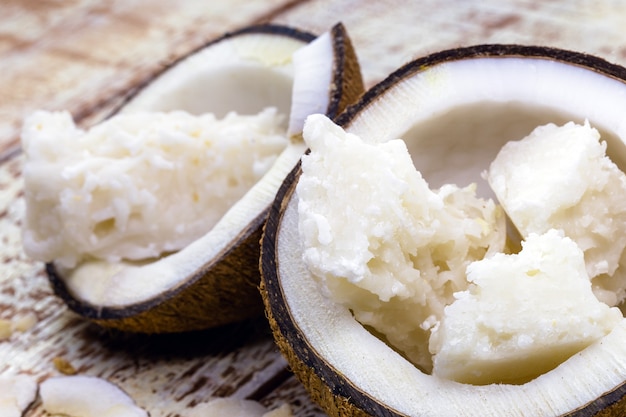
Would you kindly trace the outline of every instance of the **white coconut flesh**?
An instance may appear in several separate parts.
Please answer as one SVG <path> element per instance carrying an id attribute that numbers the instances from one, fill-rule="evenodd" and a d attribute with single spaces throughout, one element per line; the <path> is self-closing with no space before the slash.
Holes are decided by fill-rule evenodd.
<path id="1" fill-rule="evenodd" d="M 35 399 L 37 394 L 37 382 L 35 378 L 29 375 L 23 374 L 7 376 L 9 375 L 0 376 L 0 415 L 4 417 L 21 417 L 24 412 Z"/>
<path id="2" fill-rule="evenodd" d="M 143 111 L 161 111 L 184 110 L 197 115 L 209 111 L 220 117 L 234 110 L 244 114 L 255 114 L 270 105 L 278 108 L 281 113 L 288 115 L 291 107 L 293 76 L 293 53 L 312 40 L 278 33 L 245 32 L 224 39 L 210 45 L 184 59 L 152 81 L 121 109 L 122 112 Z"/>
<path id="3" fill-rule="evenodd" d="M 147 417 L 148 413 L 137 405 L 129 395 L 116 385 L 104 379 L 98 377 L 78 375 L 79 376 L 64 376 L 48 378 L 40 384 L 40 393 L 43 410 L 52 415 L 60 415 L 72 417 Z"/>
<path id="4" fill-rule="evenodd" d="M 451 182 L 463 186 L 472 182 L 479 183 L 479 194 L 491 195 L 482 174 L 507 140 L 518 140 L 542 124 L 588 121 L 601 132 L 602 139 L 608 142 L 608 155 L 624 170 L 626 127 L 622 114 L 626 104 L 626 85 L 623 80 L 624 70 L 581 55 L 550 51 L 548 57 L 538 56 L 535 49 L 495 47 L 496 55 L 513 55 L 484 57 L 494 53 L 494 46 L 482 49 L 455 51 L 446 58 L 427 58 L 401 70 L 370 91 L 363 100 L 338 119 L 347 132 L 356 134 L 366 142 L 379 143 L 402 137 L 407 144 L 415 165 L 433 188 Z M 270 308 L 277 327 L 299 360 L 314 371 L 334 396 L 342 397 L 356 409 L 371 415 L 435 416 L 439 415 L 488 416 L 591 415 L 621 400 L 626 379 L 626 321 L 619 322 L 609 334 L 569 358 L 554 369 L 522 384 L 470 385 L 426 374 L 357 322 L 350 311 L 321 294 L 315 279 L 302 261 L 303 251 L 298 230 L 298 199 L 292 183 L 281 210 L 272 251 L 276 268 L 276 282 L 263 278 L 270 298 L 275 304 L 284 303 L 284 310 Z M 584 65 L 594 65 L 603 71 L 592 71 Z M 264 276 L 273 274 L 263 267 Z"/>
<path id="5" fill-rule="evenodd" d="M 70 293 L 79 301 L 101 307 L 120 307 L 144 301 L 173 288 L 224 253 L 252 224 L 259 223 L 285 177 L 297 162 L 306 148 L 297 135 L 306 114 L 315 111 L 325 110 L 328 105 L 330 84 L 333 72 L 333 56 L 332 39 L 328 33 L 321 36 L 307 48 L 305 39 L 278 33 L 250 32 L 231 37 L 211 45 L 181 62 L 152 82 L 122 109 L 122 113 L 154 111 L 159 112 L 182 110 L 195 114 L 210 112 L 220 117 L 233 110 L 241 114 L 255 114 L 270 106 L 294 120 L 285 123 L 285 135 L 290 138 L 289 144 L 280 154 L 268 172 L 234 205 L 227 211 L 210 231 L 181 250 L 163 257 L 141 261 L 110 262 L 96 259 L 83 262 L 73 269 L 58 268 L 61 276 Z M 315 62 L 315 67 L 312 72 L 306 64 Z"/>

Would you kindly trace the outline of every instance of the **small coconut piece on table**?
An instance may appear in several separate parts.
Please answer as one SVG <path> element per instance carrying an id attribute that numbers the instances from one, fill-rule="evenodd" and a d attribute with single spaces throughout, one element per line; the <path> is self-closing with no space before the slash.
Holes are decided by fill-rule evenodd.
<path id="1" fill-rule="evenodd" d="M 4 417 L 21 417 L 26 409 L 33 403 L 36 398 L 38 388 L 36 379 L 29 375 L 21 374 L 11 376 L 7 375 L 0 376 L 0 415 Z"/>
<path id="2" fill-rule="evenodd" d="M 102 378 L 90 376 L 79 375 L 77 376 L 62 376 L 48 378 L 40 384 L 40 395 L 43 409 L 51 415 L 60 415 L 72 417 L 148 417 L 148 413 L 136 405 L 134 401 L 129 395 L 116 385 Z"/>
<path id="3" fill-rule="evenodd" d="M 455 300 L 447 307 L 441 320 L 434 329 L 429 340 L 429 348 L 434 356 L 433 375 L 470 384 L 516 383 L 527 382 L 553 369 L 570 357 L 610 333 L 624 318 L 619 310 L 600 301 L 593 294 L 582 251 L 573 240 L 563 236 L 561 231 L 551 229 L 542 235 L 531 233 L 522 243 L 522 250 L 517 254 L 498 254 L 470 264 L 467 269 L 468 289 L 455 294 Z"/>
<path id="4" fill-rule="evenodd" d="M 223 398 L 216 398 L 204 403 L 197 404 L 186 417 L 220 417 L 224 416 L 233 417 L 292 417 L 290 405 L 286 404 L 272 410 L 269 410 L 257 401 L 251 400 L 241 399 L 229 397 Z"/>

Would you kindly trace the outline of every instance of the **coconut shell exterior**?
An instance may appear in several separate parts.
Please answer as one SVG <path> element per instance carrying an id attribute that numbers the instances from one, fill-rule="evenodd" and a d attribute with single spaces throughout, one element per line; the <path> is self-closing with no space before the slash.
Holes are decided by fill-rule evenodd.
<path id="1" fill-rule="evenodd" d="M 364 84 L 360 68 L 359 61 L 351 41 L 343 24 L 337 23 L 331 30 L 331 38 L 333 42 L 333 74 L 329 94 L 329 103 L 326 111 L 326 115 L 331 118 L 335 118 L 341 114 L 348 106 L 356 102 L 362 95 L 365 91 Z"/>
<path id="2" fill-rule="evenodd" d="M 46 269 L 55 293 L 62 298 L 71 310 L 101 326 L 136 333 L 168 333 L 199 330 L 244 320 L 261 314 L 264 308 L 258 295 L 258 285 L 259 275 L 257 266 L 259 253 L 259 240 L 266 213 L 262 213 L 228 248 L 227 251 L 172 289 L 144 302 L 120 308 L 104 307 L 89 304 L 74 298 L 59 275 L 53 263 L 46 264 Z"/>
<path id="3" fill-rule="evenodd" d="M 53 263 L 47 263 L 46 270 L 52 287 L 56 295 L 63 299 L 71 310 L 101 326 L 135 333 L 167 333 L 200 330 L 236 322 L 261 315 L 264 309 L 259 290 L 260 279 L 259 262 L 262 230 L 269 211 L 269 203 L 267 208 L 242 230 L 237 239 L 230 243 L 221 254 L 192 275 L 181 280 L 179 285 L 146 301 L 118 308 L 92 305 L 76 298 L 71 293 Z M 357 57 L 343 24 L 337 24 L 332 29 L 334 59 L 332 81 L 329 91 L 329 101 L 327 114 L 334 118 L 350 104 L 356 101 L 365 91 Z M 292 37 L 307 43 L 315 39 L 314 35 L 292 28 L 274 25 L 259 25 L 229 33 L 208 45 L 242 34 L 257 33 L 266 33 Z"/>
<path id="4" fill-rule="evenodd" d="M 311 398 L 331 417 L 376 417 L 380 416 L 397 417 L 409 417 L 388 406 L 361 389 L 343 375 L 340 369 L 333 368 L 308 342 L 307 337 L 294 321 L 283 293 L 277 267 L 278 258 L 277 241 L 283 215 L 289 201 L 293 196 L 301 171 L 299 163 L 283 183 L 271 208 L 264 230 L 260 266 L 262 275 L 261 290 L 266 311 L 275 340 L 296 376 L 306 388 Z M 443 62 L 480 57 L 529 57 L 560 61 L 587 68 L 613 78 L 626 82 L 626 68 L 612 64 L 598 57 L 554 48 L 514 45 L 480 45 L 444 51 L 409 62 L 367 91 L 358 102 L 350 106 L 334 121 L 349 131 L 349 125 L 363 110 L 374 103 L 399 81 L 408 78 L 429 67 Z M 580 408 L 563 415 L 570 417 L 621 417 L 626 415 L 626 380 L 609 392 Z"/>

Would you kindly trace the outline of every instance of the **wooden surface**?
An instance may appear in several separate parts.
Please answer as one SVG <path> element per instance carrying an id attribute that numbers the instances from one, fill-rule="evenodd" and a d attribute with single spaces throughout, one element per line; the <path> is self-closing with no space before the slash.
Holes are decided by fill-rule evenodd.
<path id="1" fill-rule="evenodd" d="M 223 328 L 182 335 L 158 336 L 130 335 L 104 331 L 77 318 L 52 294 L 40 264 L 31 261 L 22 253 L 19 228 L 23 210 L 19 132 L 23 117 L 37 109 L 68 109 L 84 126 L 100 119 L 130 91 L 162 66 L 226 31 L 259 22 L 283 23 L 321 34 L 338 21 L 343 21 L 358 52 L 366 85 L 370 86 L 410 59 L 438 50 L 480 43 L 516 43 L 548 45 L 594 54 L 626 66 L 626 8 L 620 1 L 462 0 L 380 1 L 352 0 L 282 0 L 210 2 L 187 0 L 132 0 L 128 1 L 52 0 L 5 0 L 0 3 L 0 275 L 0 319 L 11 319 L 30 312 L 36 315 L 35 325 L 24 332 L 15 332 L 8 340 L 0 341 L 0 374 L 30 373 L 40 380 L 59 373 L 53 363 L 56 357 L 66 360 L 81 374 L 100 376 L 118 384 L 154 416 L 184 416 L 197 404 L 219 396 L 256 399 L 271 409 L 289 402 L 296 416 L 323 416 L 291 374 L 277 350 L 263 318 Z M 45 416 L 37 403 L 25 415 Z"/>

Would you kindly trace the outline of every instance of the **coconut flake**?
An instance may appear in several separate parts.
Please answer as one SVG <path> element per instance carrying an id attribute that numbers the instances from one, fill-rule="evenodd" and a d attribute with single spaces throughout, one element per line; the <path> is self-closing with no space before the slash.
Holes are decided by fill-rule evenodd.
<path id="1" fill-rule="evenodd" d="M 26 408 L 34 401 L 37 393 L 37 382 L 33 377 L 23 374 L 12 376 L 0 376 L 0 416 L 5 417 L 21 417 Z"/>
<path id="2" fill-rule="evenodd" d="M 55 415 L 59 414 L 74 417 L 147 417 L 148 413 L 136 405 L 131 397 L 117 386 L 101 378 L 81 375 L 82 376 L 65 376 L 49 378 L 40 384 L 40 394 L 44 410 L 49 413 Z"/>
<path id="3" fill-rule="evenodd" d="M 87 256 L 114 262 L 123 259 L 138 260 L 157 257 L 164 253 L 181 249 L 211 230 L 219 220 L 269 169 L 288 144 L 281 115 L 272 107 L 257 114 L 248 116 L 230 113 L 220 120 L 210 113 L 196 116 L 180 111 L 165 113 L 140 112 L 118 115 L 86 131 L 78 129 L 68 112 L 36 112 L 25 120 L 21 141 L 25 152 L 24 180 L 26 209 L 23 238 L 25 252 L 34 259 L 46 262 L 53 260 L 63 267 L 72 268 Z"/>
<path id="4" fill-rule="evenodd" d="M 37 318 L 34 312 L 23 313 L 19 313 L 14 316 L 10 319 L 0 319 L 0 341 L 6 340 L 10 339 L 14 332 L 23 332 L 27 331 L 36 324 Z"/>
<path id="5" fill-rule="evenodd" d="M 588 274 L 593 280 L 596 296 L 611 305 L 616 305 L 626 297 L 626 269 L 618 267 L 626 262 L 626 176 L 605 154 L 607 144 L 601 141 L 599 132 L 588 124 L 580 125 L 570 122 L 562 126 L 550 124 L 536 128 L 530 135 L 518 141 L 511 141 L 504 146 L 490 166 L 487 177 L 490 184 L 503 207 L 523 237 L 533 233 L 541 234 L 553 228 L 559 229 L 576 242 L 584 252 Z"/>
<path id="6" fill-rule="evenodd" d="M 332 84 L 332 76 L 334 55 L 330 33 L 326 32 L 305 46 L 295 51 L 293 55 L 294 73 L 294 78 L 292 94 L 292 103 L 288 131 L 289 136 L 301 133 L 307 116 L 315 113 L 326 114 L 329 102 L 329 88 Z"/>
<path id="7" fill-rule="evenodd" d="M 11 323 L 13 330 L 19 332 L 25 332 L 31 329 L 37 322 L 37 315 L 33 312 L 28 312 L 21 314 L 17 314 L 12 318 Z"/>

